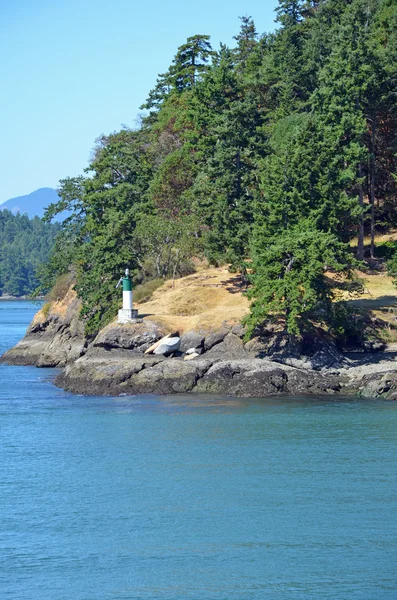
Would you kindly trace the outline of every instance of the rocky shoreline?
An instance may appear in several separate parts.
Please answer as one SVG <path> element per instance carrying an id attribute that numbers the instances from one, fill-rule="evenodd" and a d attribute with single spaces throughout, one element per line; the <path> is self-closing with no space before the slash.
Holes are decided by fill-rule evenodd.
<path id="1" fill-rule="evenodd" d="M 74 393 L 90 395 L 205 393 L 230 395 L 242 397 L 257 397 L 273 395 L 340 394 L 353 394 L 365 397 L 382 397 L 393 400 L 397 398 L 397 350 L 347 354 L 342 354 L 329 342 L 317 340 L 310 348 L 292 347 L 284 335 L 271 332 L 257 337 L 247 343 L 243 340 L 244 330 L 240 325 L 226 326 L 217 331 L 207 332 L 190 331 L 181 335 L 180 350 L 169 357 L 160 355 L 144 354 L 146 350 L 166 332 L 150 320 L 128 325 L 109 324 L 93 339 L 86 339 L 78 317 L 80 305 L 73 292 L 67 297 L 46 315 L 42 310 L 36 316 L 23 339 L 0 358 L 0 363 L 64 368 L 54 382 L 59 386 Z M 195 352 L 193 359 L 185 353 L 193 348 Z"/>

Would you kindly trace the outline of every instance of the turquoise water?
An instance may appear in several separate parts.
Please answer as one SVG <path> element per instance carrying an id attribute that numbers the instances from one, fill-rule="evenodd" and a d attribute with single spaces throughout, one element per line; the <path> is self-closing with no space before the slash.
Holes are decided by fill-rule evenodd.
<path id="1" fill-rule="evenodd" d="M 328 399 L 252 399 L 177 397 L 90 398 L 69 395 L 51 385 L 53 370 L 0 366 L 0 598 L 16 600 L 119 600 L 146 599 L 173 600 L 352 599 L 391 600 L 397 598 L 397 403 Z M 0 353 L 20 339 L 36 308 L 28 302 L 0 302 Z"/>

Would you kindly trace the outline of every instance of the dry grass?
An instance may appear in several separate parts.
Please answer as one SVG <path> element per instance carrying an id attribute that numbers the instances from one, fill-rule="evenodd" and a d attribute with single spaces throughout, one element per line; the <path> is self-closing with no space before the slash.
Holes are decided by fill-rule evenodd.
<path id="1" fill-rule="evenodd" d="M 225 323 L 230 324 L 238 323 L 249 311 L 249 302 L 243 293 L 238 276 L 229 272 L 225 267 L 201 269 L 198 273 L 176 280 L 173 287 L 172 281 L 168 281 L 154 292 L 151 299 L 147 302 L 136 305 L 140 313 L 149 319 L 159 324 L 166 331 L 211 330 L 220 329 Z M 392 278 L 381 274 L 368 274 L 358 271 L 358 275 L 364 282 L 364 293 L 351 299 L 346 293 L 344 296 L 351 306 L 379 312 L 379 317 L 383 318 L 382 309 L 397 306 L 397 291 L 392 282 Z M 385 322 L 393 318 L 386 317 Z"/>
<path id="2" fill-rule="evenodd" d="M 378 235 L 375 236 L 375 245 L 391 241 L 397 241 L 397 231 L 393 231 L 386 234 L 382 234 Z M 349 242 L 350 247 L 357 247 L 358 243 L 358 241 L 357 237 L 355 237 Z M 367 248 L 368 247 L 370 246 L 371 240 L 369 236 L 364 237 L 364 244 Z"/>
<path id="3" fill-rule="evenodd" d="M 72 285 L 66 292 L 64 297 L 59 300 L 45 303 L 42 307 L 40 311 L 37 312 L 33 320 L 33 323 L 41 323 L 46 321 L 50 317 L 58 317 L 63 318 L 66 314 L 68 309 L 77 296 L 77 295 Z"/>
<path id="4" fill-rule="evenodd" d="M 373 310 L 379 309 L 385 307 L 397 306 L 397 290 L 392 282 L 392 278 L 384 274 L 377 274 L 375 275 L 358 272 L 358 276 L 364 281 L 364 293 L 349 302 L 353 306 L 361 308 L 367 308 Z"/>
<path id="5" fill-rule="evenodd" d="M 369 274 L 358 272 L 358 276 L 364 281 L 364 293 L 352 300 L 348 300 L 348 304 L 353 307 L 369 313 L 375 320 L 377 333 L 378 337 L 384 341 L 389 345 L 397 343 L 397 324 L 396 320 L 397 306 L 397 290 L 392 282 L 392 278 L 384 274 Z"/>
<path id="6" fill-rule="evenodd" d="M 53 287 L 47 295 L 46 300 L 51 303 L 60 301 L 65 297 L 74 281 L 74 277 L 71 273 L 67 273 L 58 277 Z"/>
<path id="7" fill-rule="evenodd" d="M 208 331 L 220 329 L 224 324 L 238 323 L 249 311 L 249 302 L 243 293 L 238 277 L 223 267 L 202 269 L 198 273 L 176 280 L 174 286 L 170 280 L 155 291 L 151 299 L 143 304 L 137 304 L 140 313 L 146 318 L 155 322 L 162 327 L 165 332 L 197 330 Z M 392 278 L 382 274 L 369 274 L 360 271 L 356 274 L 364 281 L 364 293 L 349 300 L 347 294 L 344 295 L 350 305 L 370 312 L 385 324 L 380 327 L 391 341 L 397 341 L 397 334 L 394 328 L 395 320 L 394 306 L 397 313 L 397 291 L 392 282 Z"/>
<path id="8" fill-rule="evenodd" d="M 169 281 L 155 291 L 151 299 L 147 302 L 135 305 L 139 311 L 147 318 L 159 324 L 167 331 L 177 330 L 181 333 L 190 330 L 213 330 L 220 329 L 224 323 L 232 324 L 237 323 L 249 312 L 249 302 L 243 295 L 238 276 L 229 272 L 225 267 L 220 268 L 205 268 L 196 273 L 177 280 L 173 283 Z"/>

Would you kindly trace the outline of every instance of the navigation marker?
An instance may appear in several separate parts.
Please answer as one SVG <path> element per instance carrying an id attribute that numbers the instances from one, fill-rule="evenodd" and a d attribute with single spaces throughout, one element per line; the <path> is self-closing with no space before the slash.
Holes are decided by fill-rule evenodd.
<path id="1" fill-rule="evenodd" d="M 138 318 L 138 310 L 133 308 L 133 301 L 132 282 L 129 273 L 128 267 L 125 271 L 125 276 L 121 277 L 116 287 L 116 290 L 122 283 L 123 297 L 123 307 L 118 312 L 118 323 L 122 324 L 139 322 L 142 320 Z"/>

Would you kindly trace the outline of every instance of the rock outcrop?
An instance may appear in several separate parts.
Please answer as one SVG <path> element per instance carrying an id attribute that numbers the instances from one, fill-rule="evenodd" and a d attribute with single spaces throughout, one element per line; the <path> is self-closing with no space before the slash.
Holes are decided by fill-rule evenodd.
<path id="1" fill-rule="evenodd" d="M 169 359 L 162 357 L 129 355 L 124 351 L 114 351 L 107 355 L 102 354 L 94 356 L 88 353 L 67 367 L 56 379 L 56 384 L 69 391 L 91 395 L 138 394 L 170 394 L 190 392 L 233 395 L 243 397 L 247 397 L 282 394 L 334 393 L 340 391 L 340 384 L 335 376 L 325 376 L 315 372 L 303 371 L 267 360 L 248 358 L 217 360 L 200 357 L 188 362 L 178 359 Z"/>
<path id="2" fill-rule="evenodd" d="M 259 397 L 272 395 L 341 394 L 356 394 L 366 397 L 397 399 L 397 352 L 362 353 L 342 355 L 330 341 L 318 339 L 310 343 L 291 341 L 280 332 L 269 332 L 244 343 L 244 328 L 226 324 L 216 331 L 189 331 L 181 334 L 180 349 L 169 357 L 144 353 L 167 333 L 163 328 L 147 319 L 133 324 L 120 325 L 114 322 L 102 329 L 94 339 L 89 340 L 84 336 L 82 323 L 79 319 L 80 305 L 72 289 L 65 299 L 38 313 L 23 340 L 3 356 L 0 361 L 10 364 L 65 367 L 56 379 L 56 384 L 75 393 L 91 395 L 116 395 L 196 393 L 223 394 L 244 397 Z"/>
<path id="3" fill-rule="evenodd" d="M 80 303 L 73 289 L 69 289 L 65 297 L 60 301 L 45 305 L 37 314 L 29 327 L 25 336 L 15 347 L 10 349 L 0 358 L 0 362 L 15 365 L 31 365 L 41 367 L 62 367 L 78 359 L 85 351 L 88 341 L 85 336 L 83 325 L 79 319 Z"/>

